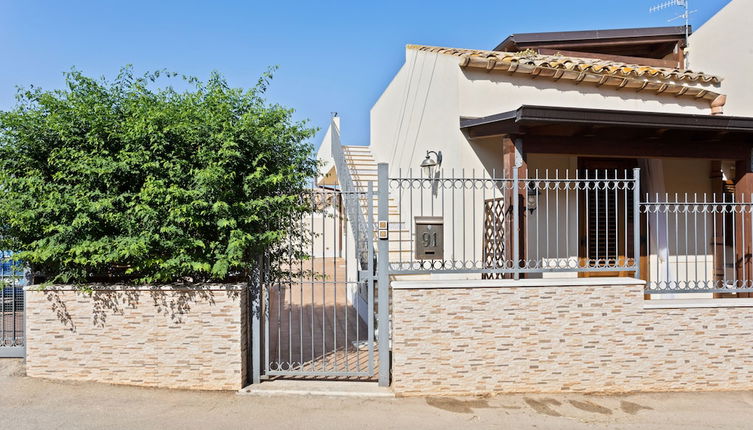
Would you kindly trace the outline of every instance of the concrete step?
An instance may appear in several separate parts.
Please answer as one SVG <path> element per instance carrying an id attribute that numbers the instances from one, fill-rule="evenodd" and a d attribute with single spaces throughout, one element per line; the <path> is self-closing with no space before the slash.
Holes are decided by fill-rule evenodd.
<path id="1" fill-rule="evenodd" d="M 379 398 L 387 398 L 394 397 L 394 393 L 387 387 L 379 387 L 376 382 L 342 381 L 313 381 L 291 380 L 264 381 L 260 384 L 250 385 L 238 391 L 238 395 L 246 395 L 262 397 L 285 396 L 301 396 L 306 397 L 311 396 L 334 397 Z"/>
<path id="2" fill-rule="evenodd" d="M 359 151 L 371 152 L 369 146 L 353 145 L 348 145 L 341 147 L 346 151 Z"/>
<path id="3" fill-rule="evenodd" d="M 411 242 L 412 240 L 410 233 L 406 230 L 402 231 L 398 231 L 390 230 L 389 235 L 389 240 L 392 241 L 407 242 Z"/>

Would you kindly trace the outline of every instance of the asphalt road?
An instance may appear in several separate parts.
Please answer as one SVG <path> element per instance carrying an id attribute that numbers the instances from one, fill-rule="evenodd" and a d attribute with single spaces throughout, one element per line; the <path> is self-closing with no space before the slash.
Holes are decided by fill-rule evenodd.
<path id="1" fill-rule="evenodd" d="M 254 397 L 225 392 L 198 392 L 152 389 L 88 383 L 68 383 L 34 379 L 23 376 L 23 366 L 19 360 L 0 359 L 0 429 L 278 429 L 436 429 L 513 429 L 526 428 L 549 429 L 674 429 L 753 428 L 753 392 L 663 393 L 610 396 L 566 395 L 505 395 L 486 398 L 397 398 L 375 399 L 307 397 Z"/>

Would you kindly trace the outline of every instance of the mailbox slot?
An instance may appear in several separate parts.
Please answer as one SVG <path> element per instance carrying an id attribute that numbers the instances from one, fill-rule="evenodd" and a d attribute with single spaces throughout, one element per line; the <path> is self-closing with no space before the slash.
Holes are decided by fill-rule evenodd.
<path id="1" fill-rule="evenodd" d="M 415 258 L 418 260 L 435 260 L 444 258 L 443 245 L 444 240 L 443 223 L 443 217 L 439 216 L 415 216 Z"/>

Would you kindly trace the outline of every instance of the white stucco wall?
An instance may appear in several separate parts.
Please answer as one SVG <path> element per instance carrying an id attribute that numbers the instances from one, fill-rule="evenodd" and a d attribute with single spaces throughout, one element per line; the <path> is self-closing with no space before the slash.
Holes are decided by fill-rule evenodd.
<path id="1" fill-rule="evenodd" d="M 526 75 L 509 75 L 505 73 L 489 73 L 476 69 L 458 69 L 460 75 L 459 102 L 461 115 L 471 117 L 480 117 L 517 109 L 523 104 L 547 106 L 627 110 L 637 111 L 706 114 L 710 113 L 709 103 L 706 99 L 699 101 L 691 98 L 664 96 L 630 90 L 620 90 L 610 87 L 600 87 L 586 83 L 576 84 L 569 80 L 555 81 L 540 78 L 535 80 Z M 712 85 L 704 88 L 713 89 Z"/>
<path id="2" fill-rule="evenodd" d="M 689 65 L 691 69 L 718 75 L 724 78 L 720 91 L 728 96 L 724 111 L 724 115 L 753 116 L 753 85 L 750 80 L 753 69 L 753 24 L 753 0 L 733 0 L 692 34 L 689 43 Z"/>
<path id="3" fill-rule="evenodd" d="M 445 159 L 443 167 L 481 168 L 478 158 L 473 153 L 459 129 L 458 82 L 457 58 L 408 49 L 406 53 L 406 62 L 371 110 L 371 148 L 376 161 L 390 163 L 391 173 L 400 169 L 417 168 L 427 150 L 442 150 Z"/>
<path id="4" fill-rule="evenodd" d="M 344 254 L 344 236 L 347 220 L 341 217 L 339 207 L 331 206 L 327 206 L 323 211 L 317 212 L 303 218 L 303 227 L 311 236 L 311 250 L 306 252 L 311 252 L 311 257 L 318 258 L 342 258 Z"/>
<path id="5" fill-rule="evenodd" d="M 320 163 L 319 172 L 320 174 L 316 181 L 320 185 L 337 185 L 337 179 L 335 169 L 335 165 L 331 149 L 333 144 L 340 145 L 340 117 L 333 117 L 318 149 L 317 154 L 317 159 Z"/>

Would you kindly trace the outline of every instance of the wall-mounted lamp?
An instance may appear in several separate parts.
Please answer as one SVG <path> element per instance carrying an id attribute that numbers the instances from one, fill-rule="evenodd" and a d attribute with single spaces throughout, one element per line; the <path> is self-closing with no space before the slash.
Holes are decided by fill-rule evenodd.
<path id="1" fill-rule="evenodd" d="M 423 172 L 426 177 L 430 178 L 434 177 L 434 173 L 441 167 L 442 159 L 442 151 L 427 151 L 425 159 L 422 161 L 420 166 Z M 433 153 L 434 158 L 430 157 Z"/>
<path id="2" fill-rule="evenodd" d="M 536 183 L 533 181 L 528 182 L 527 199 L 527 208 L 529 213 L 533 213 L 537 209 L 537 205 L 538 197 L 539 193 L 536 187 Z"/>

